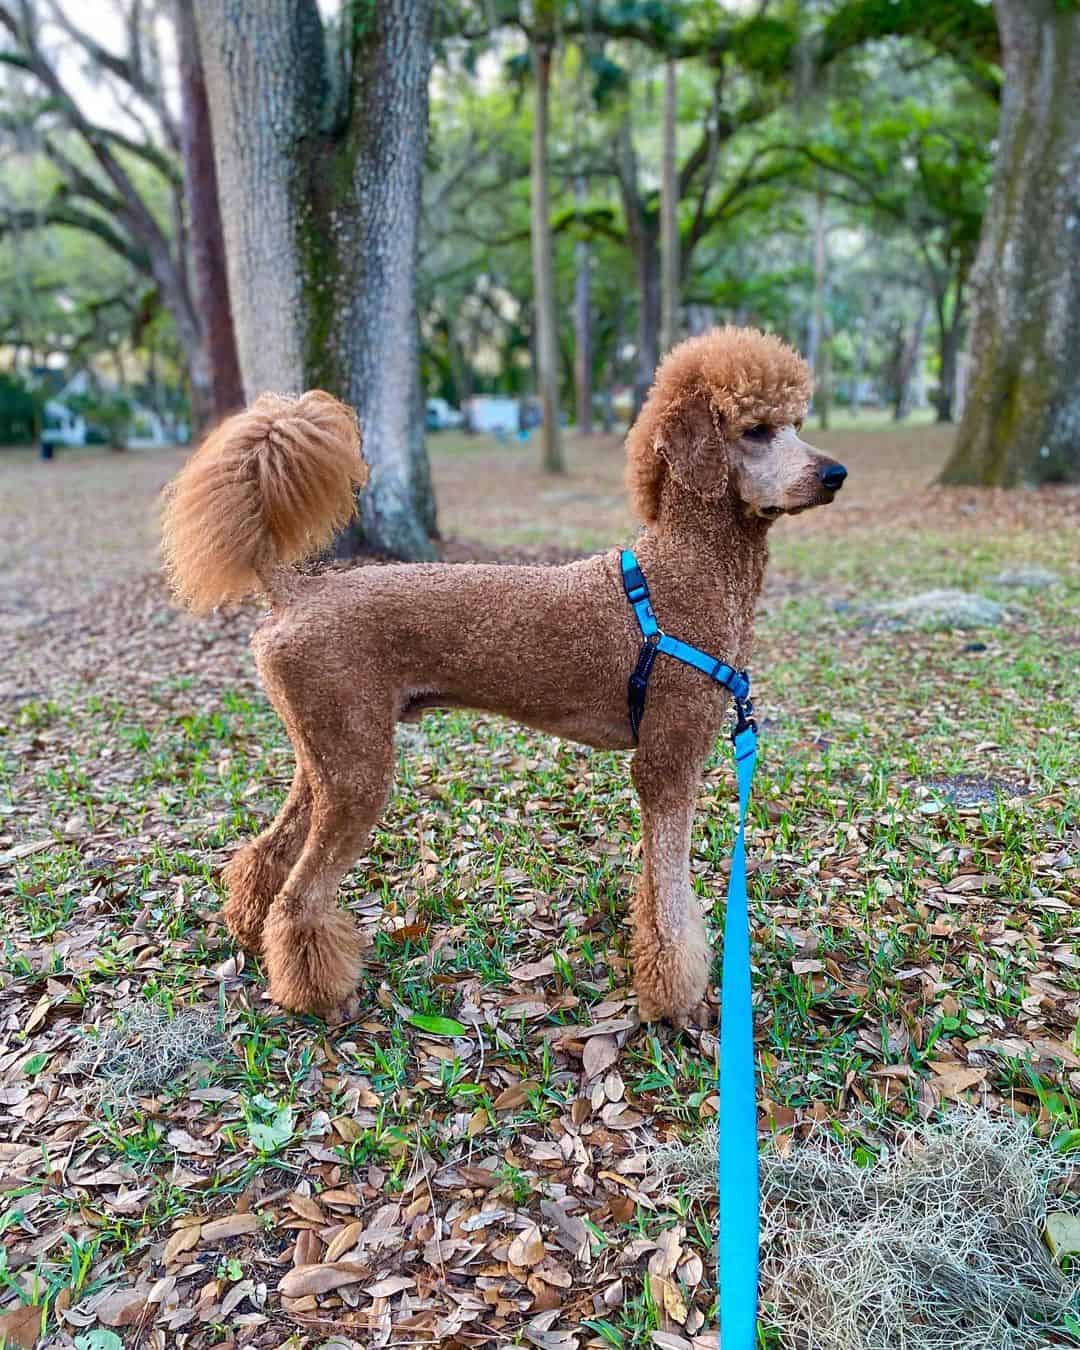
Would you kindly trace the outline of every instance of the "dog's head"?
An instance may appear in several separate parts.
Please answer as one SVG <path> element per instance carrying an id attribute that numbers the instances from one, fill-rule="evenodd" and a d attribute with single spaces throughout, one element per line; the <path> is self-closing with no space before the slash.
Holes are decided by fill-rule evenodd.
<path id="1" fill-rule="evenodd" d="M 843 466 L 802 441 L 799 432 L 812 392 L 811 372 L 800 355 L 776 337 L 753 329 L 727 327 L 681 343 L 661 362 L 652 390 L 627 439 L 627 482 L 635 508 L 647 524 L 657 519 L 664 482 L 669 475 L 690 492 L 708 502 L 733 498 L 745 513 L 768 520 L 830 502 L 847 475 Z"/>

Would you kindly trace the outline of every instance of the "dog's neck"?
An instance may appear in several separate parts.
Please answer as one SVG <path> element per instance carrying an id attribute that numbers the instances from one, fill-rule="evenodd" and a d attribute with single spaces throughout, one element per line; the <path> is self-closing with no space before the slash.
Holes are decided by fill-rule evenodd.
<path id="1" fill-rule="evenodd" d="M 737 663 L 748 661 L 755 606 L 763 584 L 768 555 L 767 536 L 769 521 L 750 514 L 730 489 L 720 501 L 706 501 L 679 484 L 669 473 L 663 485 L 657 518 L 637 545 L 638 555 L 653 592 L 660 626 Z"/>

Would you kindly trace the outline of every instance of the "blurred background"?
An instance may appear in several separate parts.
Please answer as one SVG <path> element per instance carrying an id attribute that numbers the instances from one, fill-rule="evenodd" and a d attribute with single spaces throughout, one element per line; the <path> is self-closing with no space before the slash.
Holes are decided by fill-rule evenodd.
<path id="1" fill-rule="evenodd" d="M 740 4 L 622 0 L 397 0 L 392 5 L 140 0 L 4 0 L 0 7 L 0 444 L 145 448 L 182 443 L 262 389 L 325 386 L 358 406 L 376 473 L 352 542 L 406 557 L 432 556 L 439 518 L 427 458 L 480 437 L 529 448 L 528 462 L 554 476 L 591 462 L 597 435 L 610 451 L 645 396 L 659 355 L 681 337 L 727 321 L 776 329 L 808 355 L 817 375 L 814 415 L 821 427 L 861 428 L 872 437 L 927 423 L 944 482 L 1012 485 L 1076 477 L 1080 394 L 1077 53 L 1070 5 L 899 0 L 747 0 Z"/>

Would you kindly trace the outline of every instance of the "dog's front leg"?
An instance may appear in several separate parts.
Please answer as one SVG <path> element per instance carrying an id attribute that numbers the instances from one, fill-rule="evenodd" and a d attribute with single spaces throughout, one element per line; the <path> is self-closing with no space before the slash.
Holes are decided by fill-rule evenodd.
<path id="1" fill-rule="evenodd" d="M 711 956 L 702 910 L 691 886 L 689 864 L 690 841 L 696 795 L 711 740 L 683 739 L 663 745 L 657 737 L 644 740 L 633 761 L 632 777 L 641 802 L 644 867 L 632 904 L 633 930 L 631 948 L 634 982 L 638 995 L 640 1014 L 644 1020 L 668 1019 L 681 1026 L 702 1001 L 707 988 Z"/>

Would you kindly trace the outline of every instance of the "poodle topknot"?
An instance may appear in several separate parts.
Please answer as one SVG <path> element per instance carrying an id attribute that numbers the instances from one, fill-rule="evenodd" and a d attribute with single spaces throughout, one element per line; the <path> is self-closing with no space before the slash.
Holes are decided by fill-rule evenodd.
<path id="1" fill-rule="evenodd" d="M 805 416 L 813 390 L 812 371 L 801 355 L 776 335 L 730 325 L 684 341 L 672 348 L 660 363 L 650 393 L 627 438 L 626 484 L 635 513 L 647 524 L 655 522 L 659 503 L 660 487 L 668 467 L 664 449 L 687 406 L 702 401 L 711 409 L 719 436 L 725 440 L 737 438 L 744 430 L 764 423 L 775 429 L 789 424 L 798 427 Z"/>

